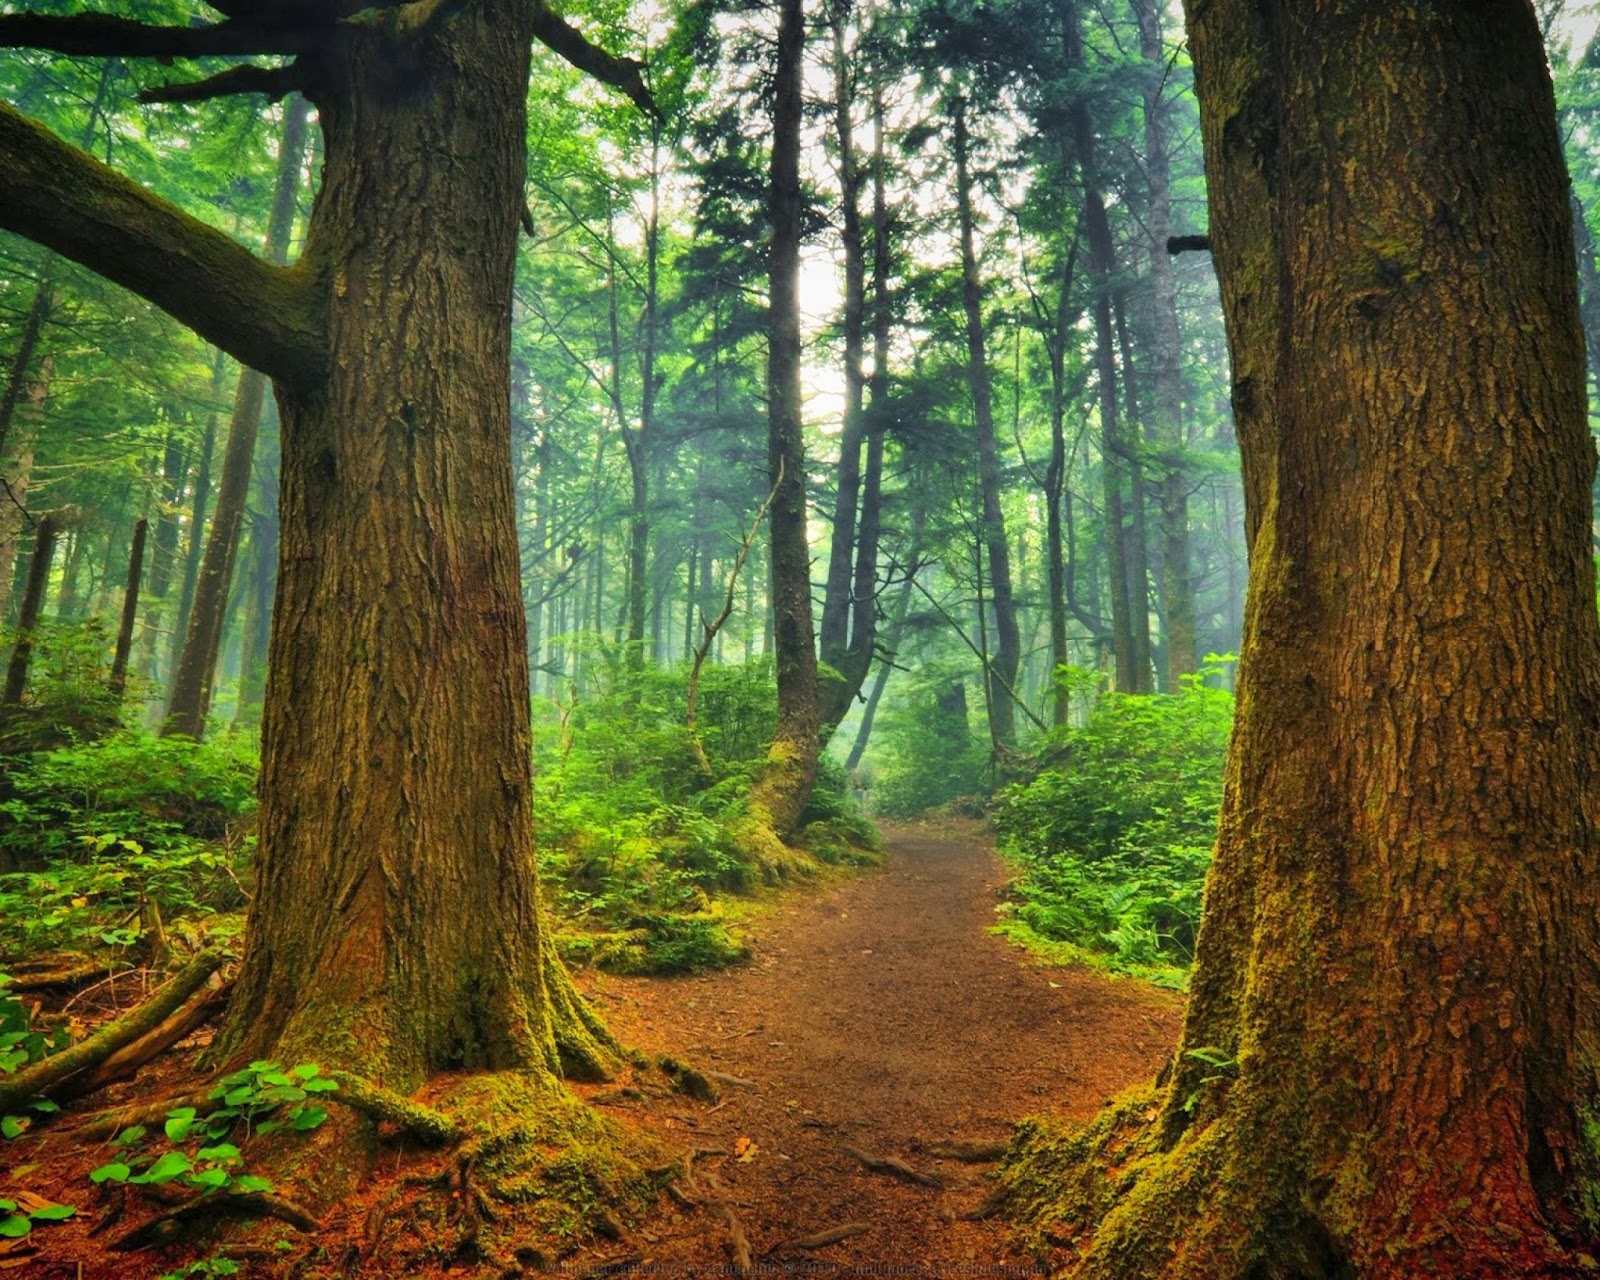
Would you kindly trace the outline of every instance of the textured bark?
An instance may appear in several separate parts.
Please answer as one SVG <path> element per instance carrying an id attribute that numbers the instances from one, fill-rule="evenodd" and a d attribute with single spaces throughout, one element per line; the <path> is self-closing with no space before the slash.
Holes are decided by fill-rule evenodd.
<path id="1" fill-rule="evenodd" d="M 963 274 L 963 291 L 968 359 L 967 377 L 973 406 L 983 527 L 982 536 L 987 555 L 996 644 L 992 659 L 985 658 L 987 704 L 993 742 L 1006 746 L 1015 740 L 1015 712 L 1012 699 L 1002 690 L 1014 688 L 1022 650 L 1012 587 L 1010 554 L 1000 501 L 1000 467 L 982 315 L 982 287 L 976 258 L 965 100 L 957 99 L 953 106 L 952 127 Z M 980 630 L 987 635 L 987 621 L 980 617 Z M 997 681 L 1002 689 L 988 687 Z"/>
<path id="2" fill-rule="evenodd" d="M 1158 499 L 1161 516 L 1161 587 L 1165 626 L 1166 688 L 1174 691 L 1197 666 L 1194 593 L 1189 548 L 1188 511 L 1189 482 L 1185 464 L 1186 441 L 1182 401 L 1181 346 L 1173 262 L 1165 247 L 1172 228 L 1167 91 L 1168 73 L 1160 4 L 1155 0 L 1133 0 L 1144 67 L 1143 103 L 1145 138 L 1143 162 L 1148 184 L 1149 283 L 1151 310 L 1150 372 L 1154 395 L 1145 415 L 1146 429 L 1159 461 Z"/>
<path id="3" fill-rule="evenodd" d="M 1076 1277 L 1339 1277 L 1472 1280 L 1587 1275 L 1600 1214 L 1593 1130 L 1600 1076 L 1599 653 L 1588 523 L 1595 456 L 1585 426 L 1584 371 L 1567 194 L 1548 74 L 1531 6 L 1477 1 L 1430 7 L 1347 0 L 1289 7 L 1214 0 L 1188 9 L 1211 191 L 1211 234 L 1230 336 L 1252 558 L 1237 713 L 1218 842 L 1180 1051 L 1136 1160 L 1125 1146 L 1090 1218 Z"/>
<path id="4" fill-rule="evenodd" d="M 184 556 L 184 569 L 172 658 L 174 668 L 178 664 L 194 601 L 194 595 L 205 547 L 206 518 L 211 496 L 211 484 L 218 422 L 216 412 L 208 413 L 193 487 L 188 544 Z M 226 365 L 224 353 L 220 349 L 214 352 L 211 387 L 212 398 L 220 402 L 225 383 L 224 378 Z"/>
<path id="5" fill-rule="evenodd" d="M 800 821 L 814 785 L 820 746 L 817 667 L 811 597 L 800 376 L 801 346 L 798 299 L 802 206 L 799 166 L 801 140 L 803 55 L 805 36 L 803 0 L 781 0 L 774 88 L 774 110 L 769 213 L 772 231 L 769 254 L 770 316 L 768 375 L 768 457 L 773 486 L 769 531 L 778 715 L 775 736 L 761 777 L 752 792 L 752 806 L 780 836 L 790 833 Z"/>
<path id="6" fill-rule="evenodd" d="M 327 381 L 311 390 L 279 385 L 283 447 L 279 581 L 264 718 L 258 886 L 235 996 L 217 1049 L 222 1058 L 314 1054 L 406 1092 L 437 1070 L 491 1068 L 595 1069 L 603 1058 L 595 1031 L 550 953 L 539 916 L 532 835 L 527 660 L 511 476 L 509 337 L 517 220 L 522 201 L 529 11 L 511 0 L 486 0 L 400 51 L 377 34 L 355 36 L 329 60 L 317 103 L 327 146 L 324 182 L 313 213 L 306 257 L 331 276 Z"/>
<path id="7" fill-rule="evenodd" d="M 55 517 L 47 514 L 39 520 L 17 627 L 17 635 L 8 667 L 4 689 L 0 696 L 0 706 L 11 708 L 20 704 L 25 690 L 33 646 L 33 634 L 39 619 L 56 545 L 57 527 Z"/>
<path id="8" fill-rule="evenodd" d="M 0 457 L 4 456 L 16 414 L 30 383 L 30 374 L 45 326 L 48 322 L 54 303 L 54 276 L 57 260 L 55 254 L 47 254 L 42 264 L 38 280 L 9 364 L 5 386 L 0 392 Z"/>
<path id="9" fill-rule="evenodd" d="M 252 368 L 240 373 L 229 426 L 215 514 L 195 588 L 193 607 L 186 619 L 183 647 L 176 662 L 164 734 L 181 734 L 198 740 L 204 733 L 239 546 L 266 389 L 266 377 Z M 291 94 L 285 103 L 276 188 L 266 236 L 265 257 L 280 267 L 286 260 L 292 231 L 307 136 L 305 99 Z"/>
<path id="10" fill-rule="evenodd" d="M 1126 296 L 1120 291 L 1113 296 L 1113 311 L 1118 343 L 1126 413 L 1123 440 L 1126 453 L 1124 464 L 1130 481 L 1125 543 L 1134 680 L 1132 692 L 1152 693 L 1152 652 L 1148 555 L 1147 484 L 1140 446 L 1144 435 L 1135 382 L 1133 353 L 1126 320 Z"/>

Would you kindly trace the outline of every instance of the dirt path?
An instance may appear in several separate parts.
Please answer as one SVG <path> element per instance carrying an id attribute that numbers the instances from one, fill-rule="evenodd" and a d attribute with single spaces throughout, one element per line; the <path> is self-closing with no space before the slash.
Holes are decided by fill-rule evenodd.
<path id="1" fill-rule="evenodd" d="M 990 1186 L 987 1167 L 936 1160 L 925 1145 L 955 1138 L 1003 1142 L 1016 1119 L 1041 1111 L 1087 1116 L 1121 1088 L 1154 1074 L 1176 1038 L 1181 1001 L 1170 993 L 1084 971 L 1038 968 L 1018 949 L 988 933 L 1004 872 L 981 842 L 890 832 L 884 866 L 847 885 L 789 903 L 757 931 L 753 964 L 707 977 L 669 980 L 597 977 L 589 984 L 612 1028 L 631 1044 L 757 1083 L 757 1089 L 730 1088 L 717 1111 L 678 1096 L 624 1103 L 624 1109 L 677 1144 L 733 1151 L 740 1138 L 756 1143 L 753 1159 L 705 1158 L 736 1201 L 757 1258 L 966 1267 L 1012 1262 L 1002 1226 L 955 1219 L 984 1198 Z M 725 1232 L 702 1214 L 670 1214 L 630 1243 L 657 1263 L 726 1266 Z M 944 1191 L 865 1171 L 844 1147 L 895 1157 L 944 1180 Z M 809 1255 L 774 1253 L 783 1242 L 858 1220 L 873 1224 L 868 1233 Z"/>

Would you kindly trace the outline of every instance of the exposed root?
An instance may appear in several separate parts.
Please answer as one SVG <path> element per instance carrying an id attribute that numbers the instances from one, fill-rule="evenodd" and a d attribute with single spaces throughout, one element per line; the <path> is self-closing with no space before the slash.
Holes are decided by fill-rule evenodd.
<path id="1" fill-rule="evenodd" d="M 710 1193 L 704 1201 L 704 1207 L 723 1222 L 729 1236 L 728 1250 L 736 1274 L 742 1277 L 749 1277 L 753 1271 L 753 1255 L 749 1239 L 725 1189 L 715 1174 L 707 1173 L 706 1180 Z"/>
<path id="2" fill-rule="evenodd" d="M 556 951 L 552 933 L 547 931 L 541 941 L 545 988 L 560 1072 L 567 1079 L 583 1082 L 602 1082 L 612 1080 L 626 1062 L 626 1052 L 577 990 Z"/>
<path id="3" fill-rule="evenodd" d="M 702 1072 L 686 1064 L 680 1063 L 673 1058 L 664 1056 L 659 1061 L 660 1068 L 669 1078 L 675 1091 L 710 1105 L 719 1102 L 721 1094 L 710 1078 L 716 1073 Z"/>
<path id="4" fill-rule="evenodd" d="M 169 1208 L 111 1240 L 107 1247 L 114 1251 L 131 1251 L 171 1242 L 197 1221 L 223 1217 L 272 1217 L 304 1232 L 315 1231 L 321 1224 L 311 1212 L 293 1201 L 279 1195 L 263 1193 L 198 1195 Z"/>
<path id="5" fill-rule="evenodd" d="M 204 1091 L 195 1093 L 174 1095 L 160 1101 L 107 1109 L 90 1114 L 74 1130 L 74 1137 L 87 1142 L 108 1141 L 122 1130 L 139 1125 L 149 1127 L 158 1126 L 167 1118 L 170 1111 L 181 1108 L 193 1108 L 198 1116 L 220 1108 L 220 1101 L 212 1099 Z"/>
<path id="6" fill-rule="evenodd" d="M 32 962 L 28 961 L 13 962 L 9 967 L 10 978 L 9 989 L 13 994 L 69 990 L 106 976 L 107 967 L 106 963 L 93 961 L 82 955 L 75 954 L 54 957 Z"/>
<path id="7" fill-rule="evenodd" d="M 987 1143 L 953 1140 L 928 1145 L 925 1149 L 926 1153 L 934 1158 L 974 1164 L 995 1163 L 1004 1159 L 1009 1149 L 1009 1143 Z"/>
<path id="8" fill-rule="evenodd" d="M 894 1157 L 875 1156 L 852 1146 L 846 1146 L 842 1149 L 870 1171 L 887 1174 L 922 1185 L 942 1189 L 945 1184 L 935 1176 L 921 1172 Z"/>
<path id="9" fill-rule="evenodd" d="M 379 1121 L 395 1125 L 406 1135 L 426 1144 L 441 1145 L 462 1140 L 468 1135 L 459 1124 L 443 1113 L 413 1101 L 364 1079 L 344 1072 L 333 1072 L 332 1077 L 340 1086 L 337 1092 L 329 1095 L 330 1099 Z"/>

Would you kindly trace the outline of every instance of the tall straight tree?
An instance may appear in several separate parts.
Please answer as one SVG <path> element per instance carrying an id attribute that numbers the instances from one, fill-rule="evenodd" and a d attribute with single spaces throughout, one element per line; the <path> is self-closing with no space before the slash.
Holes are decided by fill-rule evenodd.
<path id="1" fill-rule="evenodd" d="M 265 375 L 248 367 L 240 372 L 227 436 L 216 510 L 193 589 L 193 606 L 189 609 L 182 648 L 176 661 L 164 734 L 181 734 L 199 741 L 204 732 L 243 524 L 266 389 Z M 284 103 L 278 169 L 265 242 L 265 260 L 281 266 L 287 262 L 304 159 L 307 133 L 306 101 L 299 93 L 289 93 Z M 209 451 L 214 426 L 208 430 L 202 476 L 209 470 Z M 205 479 L 197 481 L 196 520 L 200 515 Z"/>
<path id="2" fill-rule="evenodd" d="M 1568 191 L 1539 31 L 1530 4 L 1465 0 L 1444 7 L 1355 0 L 1288 6 L 1212 0 L 1187 6 L 1211 193 L 1211 236 L 1228 325 L 1252 554 L 1237 716 L 1185 1027 L 1163 1091 L 1122 1107 L 1075 1147 L 1093 1163 L 1070 1170 L 1081 1252 L 1071 1274 L 1084 1280 L 1273 1277 L 1484 1280 L 1589 1275 L 1600 1222 L 1600 1155 L 1592 1134 L 1600 1093 L 1600 669 L 1590 522 L 1594 451 L 1588 433 Z"/>
<path id="3" fill-rule="evenodd" d="M 765 769 L 752 794 L 752 803 L 780 836 L 796 828 L 814 786 L 820 749 L 817 664 L 812 609 L 800 376 L 802 355 L 798 293 L 803 201 L 799 167 L 803 105 L 803 59 L 805 36 L 803 0 L 781 0 L 773 90 L 773 124 L 769 210 L 771 234 L 769 254 L 768 458 L 773 487 L 769 531 L 778 721 Z"/>
<path id="4" fill-rule="evenodd" d="M 166 28 L 109 17 L 0 16 L 0 43 L 103 56 L 284 55 L 283 67 L 246 63 L 159 96 L 189 98 L 232 91 L 303 92 L 318 108 L 326 163 L 302 258 L 293 268 L 271 265 L 7 108 L 0 105 L 0 165 L 9 176 L 0 221 L 142 294 L 274 381 L 282 419 L 282 547 L 264 719 L 258 869 L 242 965 L 215 1052 L 220 1058 L 309 1057 L 361 1070 L 405 1091 L 443 1069 L 597 1070 L 607 1056 L 554 956 L 540 922 L 532 842 L 528 675 L 511 476 L 509 337 L 518 212 L 523 205 L 529 48 L 535 40 L 647 103 L 637 64 L 605 55 L 537 0 L 469 0 L 373 8 L 228 0 L 224 22 Z"/>
<path id="5" fill-rule="evenodd" d="M 982 307 L 983 292 L 977 257 L 966 99 L 958 94 L 951 105 L 951 120 L 962 271 L 968 378 L 976 437 L 976 454 L 982 521 L 981 539 L 986 551 L 996 642 L 994 654 L 984 662 L 992 741 L 1005 746 L 1015 741 L 1015 690 L 1021 658 L 1021 640 L 1013 592 L 1011 558 L 1001 503 L 1001 475 Z"/>

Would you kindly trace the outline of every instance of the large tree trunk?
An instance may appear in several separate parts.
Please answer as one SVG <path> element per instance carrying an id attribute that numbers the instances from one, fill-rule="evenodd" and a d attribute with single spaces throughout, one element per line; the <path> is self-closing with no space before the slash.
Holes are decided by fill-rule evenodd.
<path id="1" fill-rule="evenodd" d="M 982 313 L 982 287 L 978 270 L 969 168 L 969 140 L 964 99 L 958 98 L 953 105 L 953 146 L 956 169 L 956 189 L 963 271 L 963 292 L 968 360 L 968 382 L 973 405 L 984 540 L 987 553 L 996 642 L 992 661 L 986 661 L 985 677 L 992 741 L 997 745 L 1011 745 L 1015 738 L 1015 710 L 1010 690 L 1015 689 L 1021 651 L 1020 635 L 1013 596 L 1010 557 L 1001 503 L 1000 467 Z M 986 631 L 986 621 L 980 617 L 980 627 Z"/>
<path id="2" fill-rule="evenodd" d="M 802 111 L 802 82 L 805 33 L 803 0 L 781 0 L 777 50 L 769 212 L 772 229 L 769 254 L 770 320 L 768 375 L 768 457 L 774 492 L 769 516 L 770 566 L 778 710 L 777 727 L 762 776 L 752 793 L 752 807 L 781 836 L 796 828 L 814 787 L 820 745 L 817 667 L 811 597 L 800 379 L 801 349 L 798 297 L 803 198 L 799 175 Z"/>
<path id="3" fill-rule="evenodd" d="M 327 277 L 329 363 L 322 379 L 278 385 L 282 422 L 282 542 L 264 725 L 257 888 L 241 968 L 218 1051 L 225 1059 L 314 1057 L 409 1090 L 435 1071 L 487 1068 L 595 1069 L 604 1057 L 550 950 L 539 912 L 532 833 L 528 671 L 512 486 L 509 374 L 512 278 L 522 189 L 530 8 L 510 0 L 481 0 L 399 50 L 379 33 L 346 35 L 350 45 L 316 98 L 326 142 L 326 171 L 309 230 L 309 268 Z"/>
<path id="4" fill-rule="evenodd" d="M 1181 346 L 1173 262 L 1165 247 L 1172 228 L 1167 90 L 1167 57 L 1162 30 L 1162 10 L 1158 0 L 1133 0 L 1144 67 L 1143 107 L 1145 131 L 1144 166 L 1149 188 L 1148 232 L 1150 244 L 1151 372 L 1154 394 L 1145 416 L 1147 428 L 1160 460 L 1159 501 L 1161 516 L 1161 584 L 1165 624 L 1166 688 L 1176 690 L 1197 665 L 1193 583 L 1190 565 L 1188 518 L 1189 483 L 1185 462 L 1186 442 L 1182 400 Z"/>
<path id="5" fill-rule="evenodd" d="M 1279 1277 L 1466 1280 L 1589 1275 L 1600 1210 L 1593 1126 L 1600 1090 L 1599 649 L 1589 528 L 1594 452 L 1585 427 L 1584 370 L 1567 196 L 1548 74 L 1531 6 L 1468 0 L 1447 6 L 1397 6 L 1370 0 L 1291 6 L 1213 0 L 1189 6 L 1212 206 L 1211 235 L 1228 325 L 1251 539 L 1251 567 L 1236 728 L 1185 1027 L 1166 1090 L 1100 1124 L 1076 1147 L 1113 1174 L 1072 1171 L 1080 1278 Z"/>
<path id="6" fill-rule="evenodd" d="M 240 373 L 230 423 L 214 517 L 172 681 L 171 697 L 163 733 L 184 735 L 199 740 L 205 728 L 249 489 L 252 464 L 265 397 L 266 379 L 258 370 L 246 369 Z M 286 100 L 275 196 L 266 237 L 266 257 L 277 264 L 286 261 L 293 224 L 307 134 L 305 100 L 296 93 Z"/>

